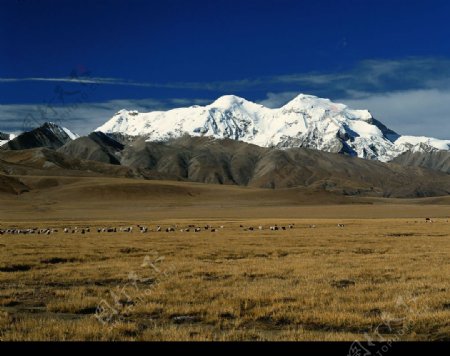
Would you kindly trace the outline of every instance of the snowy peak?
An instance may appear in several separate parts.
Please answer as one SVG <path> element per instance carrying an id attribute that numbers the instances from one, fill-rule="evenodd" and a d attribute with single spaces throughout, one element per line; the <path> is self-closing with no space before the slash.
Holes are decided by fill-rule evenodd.
<path id="1" fill-rule="evenodd" d="M 73 140 L 79 137 L 77 134 L 75 134 L 68 129 L 62 126 L 60 126 L 52 122 L 45 122 L 40 128 L 47 130 L 48 130 L 54 134 L 62 137 L 67 136 L 72 140 Z"/>
<path id="2" fill-rule="evenodd" d="M 8 149 L 15 150 L 27 149 L 39 147 L 58 148 L 64 145 L 66 143 L 79 137 L 66 128 L 51 122 L 46 122 L 41 126 L 30 131 L 21 134 L 7 142 L 3 147 Z"/>
<path id="3" fill-rule="evenodd" d="M 218 138 L 228 138 L 242 141 L 265 147 L 277 147 L 281 148 L 302 147 L 356 156 L 363 158 L 388 161 L 408 150 L 449 149 L 450 141 L 399 135 L 374 118 L 368 110 L 354 110 L 341 103 L 335 103 L 327 99 L 301 93 L 282 107 L 273 109 L 265 107 L 234 95 L 226 95 L 205 106 L 196 106 L 144 113 L 133 111 L 121 110 L 105 124 L 95 130 L 107 133 L 119 133 L 132 136 L 144 136 L 150 141 L 162 141 L 188 134 L 192 136 L 210 136 Z"/>
<path id="4" fill-rule="evenodd" d="M 319 98 L 312 95 L 300 94 L 287 103 L 281 108 L 288 110 L 298 110 L 298 111 L 316 108 L 321 108 L 324 110 L 328 110 L 332 109 L 335 111 L 344 109 L 346 106 L 342 104 L 336 104 L 332 103 L 329 99 Z"/>
<path id="5" fill-rule="evenodd" d="M 213 107 L 228 109 L 234 106 L 237 106 L 244 105 L 244 101 L 246 104 L 248 101 L 240 97 L 233 95 L 224 95 L 215 100 L 210 106 Z"/>

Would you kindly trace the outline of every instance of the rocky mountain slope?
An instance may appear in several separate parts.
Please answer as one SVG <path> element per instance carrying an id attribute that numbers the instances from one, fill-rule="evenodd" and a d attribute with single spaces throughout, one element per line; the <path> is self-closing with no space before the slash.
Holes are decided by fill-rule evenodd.
<path id="1" fill-rule="evenodd" d="M 183 137 L 162 142 L 148 142 L 143 137 L 123 147 L 115 156 L 120 160 L 120 164 L 137 172 L 149 172 L 156 177 L 205 183 L 228 184 L 267 188 L 307 187 L 314 191 L 325 191 L 348 195 L 359 195 L 401 197 L 411 197 L 445 195 L 450 194 L 450 176 L 445 174 L 415 167 L 405 167 L 397 164 L 385 163 L 337 154 L 302 148 L 279 149 L 262 147 L 230 139 L 219 140 L 209 137 L 197 137 L 183 136 Z M 84 140 L 78 139 L 63 146 L 58 153 L 69 152 L 65 147 L 70 146 L 70 154 L 75 155 L 81 152 L 85 155 L 81 148 L 85 146 Z"/>
<path id="2" fill-rule="evenodd" d="M 123 151 L 124 145 L 106 135 L 101 132 L 94 132 L 85 137 L 81 137 L 73 141 L 68 142 L 65 145 L 58 149 L 59 152 L 82 159 L 92 160 L 105 163 L 120 164 L 119 158 L 120 151 Z"/>
<path id="3" fill-rule="evenodd" d="M 428 152 L 414 152 L 408 151 L 397 157 L 391 162 L 403 165 L 420 167 L 434 170 L 441 171 L 446 173 L 450 173 L 450 152 L 437 150 L 433 150 Z"/>

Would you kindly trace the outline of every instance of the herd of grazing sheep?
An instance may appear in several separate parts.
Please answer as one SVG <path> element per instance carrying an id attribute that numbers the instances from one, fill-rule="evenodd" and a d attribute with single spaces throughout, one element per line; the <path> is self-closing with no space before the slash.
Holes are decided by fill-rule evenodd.
<path id="1" fill-rule="evenodd" d="M 201 226 L 192 224 L 182 227 L 177 224 L 163 228 L 161 225 L 157 225 L 153 228 L 138 224 L 134 230 L 134 226 L 118 227 L 98 227 L 94 228 L 88 227 L 84 227 L 80 228 L 76 227 L 65 227 L 60 230 L 65 234 L 73 234 L 77 233 L 84 234 L 95 232 L 99 234 L 104 233 L 132 233 L 133 231 L 139 231 L 140 233 L 159 232 L 198 232 L 205 231 L 216 232 L 225 228 L 226 226 L 222 225 L 215 227 L 208 224 Z M 43 235 L 50 235 L 56 233 L 58 233 L 59 229 L 55 228 L 41 228 L 36 227 L 32 228 L 0 228 L 0 235 L 26 235 L 30 234 Z M 270 231 L 287 230 L 294 229 L 295 223 L 284 225 L 280 225 L 276 224 L 268 226 L 259 225 L 258 227 L 239 225 L 239 228 L 243 231 L 247 231 L 264 230 L 269 229 Z M 433 223 L 432 218 L 425 218 L 425 223 Z M 345 228 L 344 224 L 338 222 L 337 227 L 340 228 Z M 316 228 L 315 224 L 307 226 L 310 228 Z"/>
<path id="2" fill-rule="evenodd" d="M 215 227 L 208 224 L 201 226 L 192 224 L 182 227 L 174 225 L 163 228 L 161 225 L 157 225 L 153 228 L 139 224 L 135 226 L 117 227 L 98 227 L 94 228 L 88 227 L 65 227 L 61 229 L 64 234 L 85 234 L 93 232 L 98 234 L 105 233 L 131 233 L 134 231 L 139 231 L 140 233 L 159 232 L 198 232 L 205 231 L 216 232 L 225 228 L 226 226 L 222 225 Z M 31 234 L 42 235 L 40 234 L 47 235 L 58 233 L 60 229 L 52 228 L 14 228 L 0 229 L 0 235 L 8 234 L 15 235 L 27 235 Z M 273 226 L 269 226 L 268 229 L 272 231 L 293 229 L 295 224 L 288 224 L 287 226 L 274 224 Z M 261 225 L 257 227 L 240 225 L 240 228 L 244 231 L 262 230 L 267 229 L 267 227 Z"/>

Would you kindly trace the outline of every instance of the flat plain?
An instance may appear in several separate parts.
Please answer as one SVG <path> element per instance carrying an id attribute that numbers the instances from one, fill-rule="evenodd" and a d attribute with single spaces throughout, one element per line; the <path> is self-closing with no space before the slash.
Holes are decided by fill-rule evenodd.
<path id="1" fill-rule="evenodd" d="M 16 196 L 0 195 L 0 228 L 53 228 L 59 231 L 48 235 L 0 235 L 0 340 L 362 340 L 371 339 L 419 340 L 450 340 L 450 210 L 448 198 L 396 199 L 360 198 L 313 194 L 297 189 L 273 190 L 202 184 L 105 178 L 52 178 L 26 177 L 34 191 Z M 134 226 L 133 232 L 97 232 L 97 228 Z M 154 231 L 140 233 L 136 225 L 145 225 Z M 183 231 L 190 225 L 201 227 L 201 232 Z M 167 227 L 174 227 L 176 231 L 164 232 Z M 88 227 L 91 231 L 82 234 L 81 230 Z M 276 231 L 269 229 L 276 225 L 281 228 Z M 205 229 L 206 224 L 218 230 Z M 159 224 L 163 231 L 155 231 Z M 428 216 L 433 222 L 424 222 Z"/>

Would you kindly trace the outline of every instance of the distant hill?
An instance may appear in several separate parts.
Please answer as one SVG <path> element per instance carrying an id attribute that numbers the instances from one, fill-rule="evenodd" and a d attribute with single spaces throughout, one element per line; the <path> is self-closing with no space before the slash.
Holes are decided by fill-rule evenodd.
<path id="1" fill-rule="evenodd" d="M 14 176 L 19 175 L 61 176 L 95 176 L 126 177 L 131 178 L 138 177 L 142 178 L 142 175 L 128 167 L 113 165 L 95 161 L 79 159 L 47 148 L 34 148 L 25 150 L 4 150 L 0 151 L 0 174 L 5 174 Z"/>

